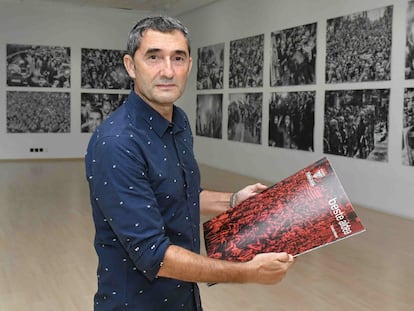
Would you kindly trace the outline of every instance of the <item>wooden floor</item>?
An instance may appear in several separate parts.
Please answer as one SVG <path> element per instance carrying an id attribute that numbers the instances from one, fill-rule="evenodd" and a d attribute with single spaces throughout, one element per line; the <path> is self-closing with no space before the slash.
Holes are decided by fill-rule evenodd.
<path id="1" fill-rule="evenodd" d="M 0 161 L 0 311 L 81 311 L 92 310 L 92 299 L 97 286 L 95 272 L 97 262 L 93 247 L 93 231 L 87 185 L 85 180 L 82 160 L 45 160 L 41 161 Z M 394 311 L 414 310 L 414 222 L 359 207 L 355 207 L 367 228 L 367 232 L 357 236 L 299 257 L 283 282 L 277 286 L 233 285 L 220 284 L 210 287 L 200 284 L 205 311 L 232 311 L 236 310 L 257 311 L 282 310 L 387 310 Z M 203 184 L 204 188 L 232 191 L 255 180 L 202 166 Z"/>

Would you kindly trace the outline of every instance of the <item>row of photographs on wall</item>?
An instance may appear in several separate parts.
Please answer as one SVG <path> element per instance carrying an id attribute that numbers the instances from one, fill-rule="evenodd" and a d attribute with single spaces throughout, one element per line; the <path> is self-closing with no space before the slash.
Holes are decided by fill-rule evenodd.
<path id="1" fill-rule="evenodd" d="M 324 127 L 322 140 L 324 153 L 353 158 L 365 159 L 382 162 L 388 162 L 389 99 L 390 89 L 371 89 L 369 90 L 334 90 L 325 92 Z M 268 131 L 268 146 L 273 147 L 309 151 L 314 152 L 315 97 L 316 91 L 302 91 L 298 92 L 273 92 L 269 100 Z M 227 140 L 256 144 L 262 144 L 262 136 L 263 118 L 262 111 L 263 93 L 237 93 L 229 95 L 227 111 Z M 196 121 L 196 135 L 219 139 L 223 139 L 223 94 L 198 94 L 197 98 Z M 414 166 L 414 88 L 406 88 L 404 95 L 403 126 L 401 158 L 404 165 Z"/>
<path id="2" fill-rule="evenodd" d="M 392 36 L 393 5 L 356 13 L 327 20 L 326 37 L 325 82 L 329 84 L 340 83 L 381 81 L 391 80 L 391 58 Z M 269 70 L 270 87 L 283 86 L 306 85 L 316 84 L 317 32 L 317 23 L 311 23 L 271 33 L 271 50 Z M 261 35 L 230 41 L 229 54 L 229 88 L 263 87 L 264 47 L 265 35 Z M 223 89 L 224 64 L 225 56 L 225 43 L 219 43 L 198 49 L 197 70 L 197 90 L 214 89 Z M 410 1 L 407 9 L 405 79 L 414 79 L 414 1 Z"/>
<path id="3" fill-rule="evenodd" d="M 383 162 L 388 161 L 389 102 L 390 89 L 369 89 L 367 90 L 333 90 L 325 91 L 323 146 L 324 153 Z M 314 152 L 315 91 L 302 91 L 298 92 L 272 92 L 269 101 L 269 112 L 267 120 L 263 120 L 263 93 L 238 93 L 230 94 L 228 99 L 226 136 L 229 141 L 236 141 L 244 143 L 262 144 L 263 123 L 268 121 L 268 146 L 309 151 Z M 7 133 L 71 133 L 71 106 L 70 92 L 35 92 L 7 91 Z M 92 133 L 97 126 L 122 104 L 129 94 L 81 93 L 80 133 Z M 195 135 L 218 139 L 223 139 L 223 94 L 197 94 Z M 406 165 L 414 166 L 414 88 L 406 88 L 404 92 L 402 150 L 402 162 Z"/>
<path id="4" fill-rule="evenodd" d="M 326 83 L 386 81 L 391 79 L 391 57 L 393 5 L 356 13 L 327 20 L 325 79 Z M 317 33 L 317 23 L 271 32 L 271 58 L 269 68 L 270 86 L 310 85 L 316 83 Z M 71 88 L 71 49 L 67 47 L 24 45 L 20 44 L 7 44 L 7 85 L 21 87 L 46 87 Z M 123 50 L 114 50 L 81 48 L 81 87 L 85 89 L 131 89 L 131 82 L 123 65 Z M 229 88 L 263 87 L 264 47 L 265 34 L 230 41 L 229 60 Z M 224 43 L 198 48 L 197 69 L 197 89 L 223 89 L 224 55 Z M 414 1 L 409 1 L 407 15 L 405 79 L 414 79 Z"/>
<path id="5" fill-rule="evenodd" d="M 7 85 L 15 87 L 36 87 L 71 88 L 71 49 L 68 47 L 46 46 L 18 44 L 7 44 Z M 96 49 L 81 48 L 81 88 L 88 89 L 131 89 L 132 83 L 123 65 L 123 59 L 124 51 L 120 50 Z"/>

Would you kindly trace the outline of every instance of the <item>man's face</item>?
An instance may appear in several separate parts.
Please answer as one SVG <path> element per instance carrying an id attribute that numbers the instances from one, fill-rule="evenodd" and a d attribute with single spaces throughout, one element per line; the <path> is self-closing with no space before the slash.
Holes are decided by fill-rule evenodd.
<path id="1" fill-rule="evenodd" d="M 135 92 L 154 108 L 159 108 L 172 105 L 182 94 L 185 88 L 187 78 L 191 68 L 192 60 L 190 56 L 187 41 L 181 31 L 176 30 L 168 33 L 164 33 L 152 30 L 146 30 L 143 35 L 140 47 L 135 53 L 134 57 L 130 62 L 126 62 L 127 69 L 130 76 L 134 81 L 134 88 Z"/>
<path id="2" fill-rule="evenodd" d="M 89 132 L 94 132 L 98 126 L 99 126 L 102 121 L 101 115 L 97 112 L 91 111 L 93 112 L 90 112 L 88 120 L 89 126 Z"/>

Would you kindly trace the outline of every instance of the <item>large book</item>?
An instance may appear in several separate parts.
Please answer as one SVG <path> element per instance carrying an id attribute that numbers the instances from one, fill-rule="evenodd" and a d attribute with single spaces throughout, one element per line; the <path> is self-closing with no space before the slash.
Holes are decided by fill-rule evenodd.
<path id="1" fill-rule="evenodd" d="M 308 166 L 248 199 L 231 209 L 207 221 L 203 225 L 206 250 L 208 257 L 240 262 L 249 261 L 258 253 L 275 252 L 285 252 L 297 256 L 326 245 L 331 244 L 365 231 L 364 227 L 328 159 L 326 157 Z"/>

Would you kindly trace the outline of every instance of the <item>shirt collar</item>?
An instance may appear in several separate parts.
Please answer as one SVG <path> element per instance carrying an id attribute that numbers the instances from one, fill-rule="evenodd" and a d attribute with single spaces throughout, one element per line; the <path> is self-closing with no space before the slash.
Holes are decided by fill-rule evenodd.
<path id="1" fill-rule="evenodd" d="M 173 108 L 173 120 L 174 121 L 170 122 L 149 105 L 140 97 L 133 91 L 131 91 L 125 104 L 126 104 L 128 109 L 138 124 L 143 119 L 150 127 L 152 127 L 159 137 L 161 137 L 166 133 L 168 129 L 172 129 L 175 134 L 186 129 L 188 125 L 188 121 L 183 111 L 179 108 L 174 105 Z"/>

